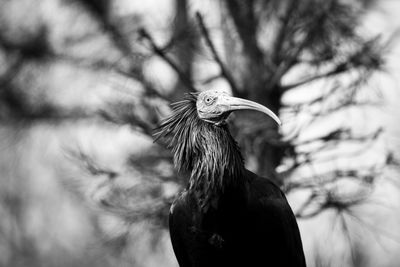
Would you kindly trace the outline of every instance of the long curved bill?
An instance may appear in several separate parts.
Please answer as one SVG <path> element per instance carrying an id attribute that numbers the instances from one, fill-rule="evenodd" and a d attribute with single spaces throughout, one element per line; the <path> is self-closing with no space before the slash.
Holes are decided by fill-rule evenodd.
<path id="1" fill-rule="evenodd" d="M 276 114 L 266 107 L 258 103 L 248 100 L 240 98 L 228 96 L 226 96 L 221 99 L 223 103 L 219 103 L 225 106 L 229 111 L 242 110 L 255 110 L 266 114 L 272 118 L 278 125 L 282 124 L 280 120 Z"/>

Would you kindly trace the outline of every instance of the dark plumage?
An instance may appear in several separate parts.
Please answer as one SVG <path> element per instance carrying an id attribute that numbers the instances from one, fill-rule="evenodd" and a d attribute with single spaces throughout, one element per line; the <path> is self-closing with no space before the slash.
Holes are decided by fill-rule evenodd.
<path id="1" fill-rule="evenodd" d="M 172 243 L 180 267 L 197 266 L 305 266 L 305 260 L 300 236 L 295 217 L 282 191 L 272 182 L 245 169 L 243 159 L 237 144 L 229 132 L 225 120 L 231 111 L 246 108 L 260 110 L 272 116 L 267 109 L 249 101 L 239 104 L 241 100 L 216 91 L 207 91 L 197 95 L 191 94 L 173 106 L 173 114 L 160 125 L 155 139 L 163 139 L 174 152 L 174 163 L 179 172 L 189 175 L 189 183 L 186 189 L 180 194 L 171 207 L 169 224 Z"/>

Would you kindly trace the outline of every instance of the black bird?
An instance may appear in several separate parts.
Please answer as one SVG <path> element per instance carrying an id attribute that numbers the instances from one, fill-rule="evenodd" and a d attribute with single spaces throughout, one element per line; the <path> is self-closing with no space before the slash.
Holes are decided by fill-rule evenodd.
<path id="1" fill-rule="evenodd" d="M 298 226 L 294 215 L 282 191 L 269 179 L 260 177 L 245 168 L 243 159 L 237 143 L 230 134 L 225 120 L 232 111 L 244 109 L 256 110 L 267 114 L 280 124 L 278 117 L 269 109 L 257 103 L 244 99 L 232 97 L 220 91 L 210 90 L 197 94 L 189 94 L 181 101 L 173 104 L 173 114 L 162 122 L 155 135 L 156 140 L 163 139 L 174 154 L 174 165 L 181 174 L 188 175 L 188 186 L 177 198 L 170 208 L 169 221 L 170 233 L 174 252 L 181 267 L 196 266 L 202 267 L 223 266 L 272 266 L 276 267 L 305 266 L 305 259 Z"/>

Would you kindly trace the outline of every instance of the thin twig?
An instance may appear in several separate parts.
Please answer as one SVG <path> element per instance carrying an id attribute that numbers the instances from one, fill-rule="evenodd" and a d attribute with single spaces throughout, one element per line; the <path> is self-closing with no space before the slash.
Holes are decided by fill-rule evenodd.
<path id="1" fill-rule="evenodd" d="M 311 194 L 303 204 L 298 208 L 296 212 L 296 216 L 299 216 L 304 213 L 304 209 L 305 210 L 310 206 L 308 205 L 312 204 L 317 197 L 318 196 L 316 192 L 315 191 L 311 193 Z"/>
<path id="2" fill-rule="evenodd" d="M 284 74 L 288 72 L 298 61 L 298 56 L 302 53 L 309 43 L 310 39 L 314 36 L 319 26 L 318 22 L 320 18 L 325 16 L 329 12 L 329 8 L 326 8 L 316 16 L 314 24 L 309 28 L 307 32 L 305 32 L 305 36 L 302 41 L 295 46 L 292 53 L 288 54 L 288 57 L 281 62 L 278 66 L 276 71 L 272 77 L 270 81 L 270 86 L 276 84 L 280 81 Z M 327 5 L 328 7 L 332 4 L 331 0 Z"/>
<path id="3" fill-rule="evenodd" d="M 327 73 L 318 74 L 314 76 L 310 77 L 308 77 L 300 81 L 296 82 L 292 84 L 286 85 L 282 85 L 281 88 L 282 91 L 286 91 L 299 86 L 306 84 L 319 79 L 326 78 L 342 73 L 348 70 L 349 70 L 350 66 L 349 64 L 344 63 L 339 65 L 338 66 L 331 70 L 326 72 Z"/>
<path id="4" fill-rule="evenodd" d="M 54 54 L 53 60 L 59 61 L 66 62 L 73 65 L 91 70 L 100 71 L 108 71 L 112 70 L 112 72 L 125 78 L 135 80 L 143 84 L 145 89 L 145 94 L 148 96 L 153 96 L 161 99 L 168 102 L 172 101 L 168 97 L 163 95 L 152 86 L 150 82 L 143 78 L 139 73 L 131 72 L 117 66 L 113 63 L 109 63 L 105 61 L 89 61 L 84 58 L 75 57 L 67 55 L 61 54 Z"/>
<path id="5" fill-rule="evenodd" d="M 210 50 L 214 60 L 217 62 L 220 68 L 221 74 L 228 82 L 231 87 L 232 93 L 237 96 L 241 96 L 241 92 L 239 91 L 235 81 L 234 80 L 234 79 L 230 73 L 227 69 L 225 65 L 222 61 L 216 50 L 215 46 L 212 41 L 210 37 L 209 31 L 205 25 L 202 15 L 198 12 L 196 12 L 196 18 L 200 27 L 201 31 L 202 34 L 207 45 Z"/>
<path id="6" fill-rule="evenodd" d="M 139 30 L 139 32 L 140 36 L 148 41 L 154 53 L 158 55 L 160 57 L 173 68 L 178 75 L 181 80 L 190 90 L 190 91 L 194 92 L 198 91 L 193 85 L 193 81 L 179 68 L 177 64 L 164 53 L 163 49 L 158 46 L 155 42 L 152 36 L 148 33 L 146 29 L 143 28 Z"/>
<path id="7" fill-rule="evenodd" d="M 78 0 L 86 10 L 93 14 L 93 18 L 97 21 L 102 28 L 109 37 L 117 49 L 123 54 L 124 58 L 128 60 L 130 64 L 129 70 L 125 70 L 112 66 L 105 65 L 104 67 L 108 67 L 117 73 L 124 76 L 128 78 L 132 78 L 144 84 L 144 87 L 148 96 L 156 96 L 169 102 L 171 101 L 168 97 L 164 96 L 157 91 L 145 78 L 142 73 L 138 65 L 144 59 L 144 55 L 133 50 L 128 39 L 120 29 L 113 21 L 108 18 L 108 9 L 107 5 L 102 5 L 102 3 L 96 1 Z M 93 64 L 89 63 L 89 67 L 100 67 Z M 70 58 L 74 61 L 76 59 Z"/>

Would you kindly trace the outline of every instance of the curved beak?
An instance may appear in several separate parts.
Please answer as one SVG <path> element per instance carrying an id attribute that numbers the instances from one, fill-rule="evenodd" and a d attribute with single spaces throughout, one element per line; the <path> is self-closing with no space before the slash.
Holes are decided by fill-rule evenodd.
<path id="1" fill-rule="evenodd" d="M 282 125 L 280 120 L 276 114 L 266 107 L 262 105 L 252 101 L 240 98 L 228 96 L 223 96 L 225 97 L 218 98 L 217 103 L 218 101 L 218 104 L 225 107 L 226 111 L 245 110 L 255 110 L 266 114 L 272 118 L 278 125 Z"/>

